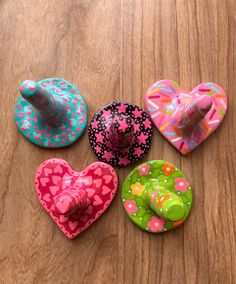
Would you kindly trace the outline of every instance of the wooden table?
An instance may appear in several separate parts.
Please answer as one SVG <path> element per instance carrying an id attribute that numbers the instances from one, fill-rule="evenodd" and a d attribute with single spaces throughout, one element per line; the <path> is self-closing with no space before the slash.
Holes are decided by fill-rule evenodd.
<path id="1" fill-rule="evenodd" d="M 85 0 L 81 1 L 51 0 L 0 0 L 0 76 L 1 94 L 0 113 L 1 149 L 0 230 L 0 283 L 180 283 L 236 283 L 236 211 L 235 203 L 236 197 L 235 179 L 236 162 L 236 118 L 235 114 L 236 102 L 236 29 L 236 0 Z M 97 160 L 88 143 L 87 133 L 77 143 L 63 150 L 50 150 L 42 149 L 30 143 L 16 130 L 13 115 L 16 100 L 19 95 L 18 89 L 20 82 L 26 79 L 39 80 L 46 77 L 63 77 L 81 90 L 89 106 L 89 119 L 104 104 L 121 99 L 144 107 L 144 94 L 151 83 L 164 78 L 174 80 L 187 90 L 204 81 L 214 81 L 224 88 L 229 98 L 229 111 L 221 127 L 205 142 L 188 156 L 183 157 L 155 130 L 154 140 L 150 151 L 143 161 L 151 159 L 162 159 L 172 162 L 186 172 L 192 182 L 194 194 L 194 205 L 189 219 L 183 226 L 167 234 L 153 235 L 141 231 L 127 218 L 120 200 L 122 183 L 132 167 L 117 170 L 120 182 L 118 194 L 108 211 L 94 224 L 74 240 L 68 240 L 46 214 L 37 199 L 34 188 L 34 177 L 37 166 L 43 161 L 52 157 L 64 158 L 78 170 Z"/>

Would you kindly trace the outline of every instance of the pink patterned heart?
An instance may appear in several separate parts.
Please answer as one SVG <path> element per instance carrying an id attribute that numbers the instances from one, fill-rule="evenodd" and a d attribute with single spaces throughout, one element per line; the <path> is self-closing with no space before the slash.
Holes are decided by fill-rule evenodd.
<path id="1" fill-rule="evenodd" d="M 54 173 L 62 173 L 62 168 L 59 166 L 58 166 L 54 169 Z"/>
<path id="2" fill-rule="evenodd" d="M 96 196 L 95 194 L 94 199 L 93 205 L 96 206 L 100 206 L 98 205 L 102 204 L 102 200 L 97 194 Z"/>
<path id="3" fill-rule="evenodd" d="M 88 194 L 89 197 L 93 196 L 95 193 L 96 192 L 95 189 L 91 188 L 87 188 L 86 190 Z"/>
<path id="4" fill-rule="evenodd" d="M 57 185 L 61 180 L 61 177 L 57 175 L 56 175 L 52 176 L 52 178 L 53 184 Z"/>
<path id="5" fill-rule="evenodd" d="M 44 177 L 40 179 L 40 181 L 43 187 L 45 187 L 49 181 L 49 179 L 45 177 Z"/>
<path id="6" fill-rule="evenodd" d="M 223 89 L 214 83 L 203 83 L 198 86 L 188 93 L 183 91 L 178 84 L 170 80 L 162 80 L 153 84 L 148 90 L 145 96 L 145 102 L 146 108 L 151 117 L 153 122 L 162 135 L 179 151 L 183 154 L 187 154 L 193 150 L 211 134 L 215 131 L 222 121 L 225 115 L 227 108 L 227 98 Z"/>
<path id="7" fill-rule="evenodd" d="M 94 184 L 97 188 L 101 187 L 102 183 L 102 179 L 96 179 L 92 182 L 94 182 Z"/>
<path id="8" fill-rule="evenodd" d="M 115 195 L 118 184 L 117 176 L 115 170 L 109 165 L 102 162 L 97 162 L 93 163 L 80 172 L 74 171 L 67 162 L 61 159 L 51 159 L 42 163 L 37 170 L 35 181 L 36 191 L 40 202 L 51 217 L 68 238 L 74 238 L 88 227 L 101 216 L 103 212 L 107 209 Z M 99 179 L 100 187 L 97 187 L 94 181 Z"/>
<path id="9" fill-rule="evenodd" d="M 104 185 L 103 187 L 102 185 L 102 194 L 104 195 L 110 192 L 110 188 Z"/>
<path id="10" fill-rule="evenodd" d="M 45 175 L 46 176 L 47 176 L 52 173 L 52 170 L 47 168 L 44 169 Z"/>
<path id="11" fill-rule="evenodd" d="M 49 189 L 54 196 L 57 192 L 58 192 L 59 188 L 58 186 L 50 186 Z"/>
<path id="12" fill-rule="evenodd" d="M 109 176 L 106 175 L 102 177 L 104 178 L 106 184 L 110 182 L 111 178 L 111 176 L 107 175 Z"/>

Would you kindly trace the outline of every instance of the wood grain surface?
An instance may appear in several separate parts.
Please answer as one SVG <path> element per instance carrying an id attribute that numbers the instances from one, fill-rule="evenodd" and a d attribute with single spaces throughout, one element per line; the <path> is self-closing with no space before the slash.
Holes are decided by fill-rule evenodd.
<path id="1" fill-rule="evenodd" d="M 230 0 L 50 0 L 0 0 L 0 80 L 1 92 L 0 115 L 0 182 L 0 283 L 168 283 L 236 283 L 236 183 L 235 171 L 236 167 L 236 79 L 236 0 Z M 173 163 L 185 171 L 193 185 L 194 203 L 190 217 L 183 226 L 169 233 L 154 235 L 142 232 L 127 218 L 120 200 L 122 183 L 132 167 L 117 170 L 120 182 L 117 196 L 109 209 L 99 220 L 74 240 L 68 240 L 44 211 L 37 199 L 34 188 L 34 177 L 36 169 L 41 162 L 52 157 L 64 158 L 76 169 L 81 169 L 97 159 L 89 146 L 87 133 L 76 143 L 70 147 L 58 150 L 46 150 L 33 145 L 18 132 L 13 121 L 13 113 L 20 82 L 26 79 L 39 80 L 48 77 L 63 77 L 81 90 L 89 106 L 89 119 L 104 104 L 117 100 L 124 100 L 144 107 L 144 94 L 150 84 L 161 79 L 171 79 L 181 84 L 184 89 L 189 90 L 201 82 L 212 81 L 222 86 L 229 97 L 229 110 L 220 128 L 192 153 L 183 158 L 156 130 L 150 153 L 142 160 L 163 159 Z"/>

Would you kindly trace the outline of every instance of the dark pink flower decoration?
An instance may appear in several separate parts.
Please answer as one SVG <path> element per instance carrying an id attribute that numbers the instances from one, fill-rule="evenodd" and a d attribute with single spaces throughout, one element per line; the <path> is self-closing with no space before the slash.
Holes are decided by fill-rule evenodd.
<path id="1" fill-rule="evenodd" d="M 165 219 L 164 218 L 160 218 L 156 217 L 153 216 L 147 224 L 148 228 L 153 232 L 162 231 L 164 228 Z"/>
<path id="2" fill-rule="evenodd" d="M 124 206 L 127 212 L 132 215 L 133 214 L 136 212 L 137 212 L 138 208 L 137 209 L 136 202 L 133 200 L 126 200 L 124 204 Z"/>
<path id="3" fill-rule="evenodd" d="M 144 175 L 148 175 L 150 171 L 150 165 L 148 164 L 144 164 L 146 165 L 143 165 L 138 168 L 139 174 L 140 176 Z"/>

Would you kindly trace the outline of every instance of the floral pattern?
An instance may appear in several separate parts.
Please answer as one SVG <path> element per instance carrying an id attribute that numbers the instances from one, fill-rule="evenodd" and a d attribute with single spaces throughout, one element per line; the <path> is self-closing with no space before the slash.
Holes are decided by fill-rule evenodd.
<path id="1" fill-rule="evenodd" d="M 175 188 L 177 191 L 186 192 L 188 185 L 188 183 L 185 178 L 177 178 L 174 180 L 175 184 Z"/>
<path id="2" fill-rule="evenodd" d="M 143 192 L 145 189 L 146 188 L 142 185 L 141 184 L 140 182 L 136 182 L 135 184 L 131 185 L 132 194 L 134 195 L 141 196 Z"/>
<path id="3" fill-rule="evenodd" d="M 184 173 L 179 169 L 168 162 L 160 160 L 148 161 L 136 167 L 128 176 L 123 184 L 122 197 L 123 204 L 129 218 L 142 229 L 148 232 L 158 233 L 174 229 L 185 221 L 190 212 L 192 204 L 192 190 L 188 180 Z M 186 208 L 184 218 L 178 221 L 174 222 L 159 216 L 156 212 L 151 209 L 155 206 L 154 202 L 158 202 L 158 206 L 162 208 L 165 201 L 171 198 L 171 192 L 177 195 L 181 198 Z M 161 188 L 163 190 L 168 189 L 167 193 L 162 195 L 158 200 L 156 198 Z"/>
<path id="4" fill-rule="evenodd" d="M 124 204 L 124 206 L 128 214 L 133 214 L 138 211 L 138 209 L 136 205 L 136 202 L 133 200 L 126 200 Z"/>
<path id="5" fill-rule="evenodd" d="M 140 176 L 147 175 L 149 174 L 150 170 L 150 165 L 146 164 L 138 168 L 138 171 Z"/>
<path id="6" fill-rule="evenodd" d="M 162 231 L 164 228 L 165 219 L 164 218 L 152 217 L 148 223 L 147 224 L 148 228 L 153 232 Z"/>
<path id="7" fill-rule="evenodd" d="M 170 165 L 172 164 L 167 163 L 163 165 L 162 170 L 163 170 L 165 175 L 168 176 L 174 172 L 174 166 Z"/>

